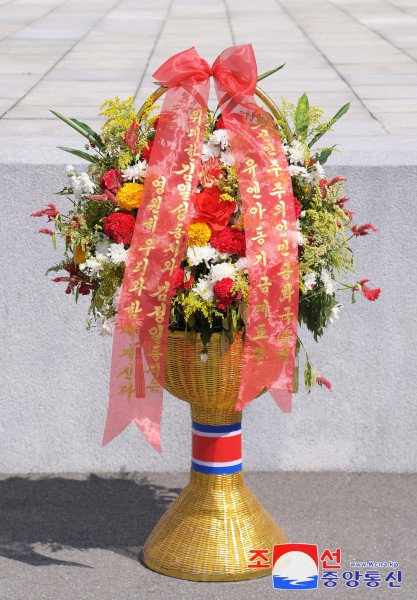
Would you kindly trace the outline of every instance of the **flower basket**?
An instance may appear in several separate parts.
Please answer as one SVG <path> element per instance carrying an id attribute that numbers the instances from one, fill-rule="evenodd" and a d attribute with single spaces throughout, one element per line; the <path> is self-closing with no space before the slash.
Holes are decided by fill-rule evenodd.
<path id="1" fill-rule="evenodd" d="M 159 451 L 163 388 L 191 405 L 192 451 L 190 482 L 152 532 L 143 549 L 144 563 L 158 572 L 185 579 L 212 581 L 248 579 L 270 574 L 271 568 L 263 564 L 251 564 L 251 550 L 270 550 L 286 537 L 243 483 L 241 427 L 242 409 L 267 389 L 283 412 L 291 412 L 291 393 L 298 390 L 298 351 L 306 352 L 304 380 L 308 393 L 316 383 L 331 390 L 331 383 L 320 374 L 296 329 L 300 323 L 318 340 L 340 312 L 339 292 L 360 293 L 368 300 L 377 300 L 381 290 L 367 287 L 368 278 L 346 284 L 339 279 L 354 270 L 350 241 L 376 230 L 372 224 L 351 225 L 352 213 L 345 208 L 342 177 L 326 178 L 323 167 L 334 148 L 311 148 L 349 108 L 347 103 L 329 121 L 321 121 L 322 110 L 311 107 L 305 93 L 294 107 L 285 101 L 279 109 L 256 83 L 281 67 L 259 76 L 250 44 L 225 50 L 210 68 L 193 47 L 167 60 L 154 75 L 160 86 L 137 112 L 132 99 L 105 101 L 103 114 L 107 117 L 100 136 L 84 123 L 54 113 L 89 140 L 85 150 L 63 149 L 91 163 L 83 174 L 68 166 L 69 184 L 58 194 L 70 198 L 73 207 L 65 215 L 52 203 L 31 216 L 46 216 L 57 231 L 45 228 L 39 232 L 50 235 L 56 250 L 56 231 L 65 244 L 64 259 L 49 270 L 65 272 L 53 281 L 67 283 L 66 293 L 90 297 L 88 328 L 98 324 L 103 334 L 114 335 L 109 407 L 103 443 L 108 443 L 134 421 L 153 447 Z M 221 114 L 208 110 L 209 78 L 213 75 Z M 151 116 L 152 106 L 166 92 L 159 116 Z M 255 95 L 268 110 L 257 105 Z"/>

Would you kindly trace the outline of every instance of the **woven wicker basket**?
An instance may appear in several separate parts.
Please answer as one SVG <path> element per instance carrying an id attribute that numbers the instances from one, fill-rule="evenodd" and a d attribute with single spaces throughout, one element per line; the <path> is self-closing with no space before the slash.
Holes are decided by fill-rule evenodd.
<path id="1" fill-rule="evenodd" d="M 213 581 L 224 581 L 248 579 L 272 574 L 270 568 L 250 568 L 251 549 L 268 549 L 271 557 L 273 545 L 287 541 L 283 533 L 245 485 L 242 471 L 236 473 L 216 475 L 197 472 L 192 467 L 190 482 L 155 527 L 143 548 L 144 562 L 155 571 L 182 579 Z M 205 363 L 201 361 L 202 343 L 198 335 L 195 342 L 183 332 L 169 333 L 168 339 L 165 388 L 177 397 L 190 403 L 192 420 L 200 424 L 217 426 L 241 423 L 242 412 L 234 412 L 241 376 L 242 338 L 239 334 L 227 353 L 221 357 L 220 352 L 219 334 L 214 334 L 208 346 L 208 359 Z"/>

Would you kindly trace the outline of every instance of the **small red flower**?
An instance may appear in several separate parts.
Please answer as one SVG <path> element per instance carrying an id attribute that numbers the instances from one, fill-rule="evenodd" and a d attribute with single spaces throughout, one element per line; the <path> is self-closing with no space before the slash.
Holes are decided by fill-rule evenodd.
<path id="1" fill-rule="evenodd" d="M 220 116 L 217 120 L 215 124 L 215 128 L 218 129 L 225 129 L 225 124 L 222 116 Z"/>
<path id="2" fill-rule="evenodd" d="M 112 194 L 116 194 L 118 190 L 122 187 L 123 183 L 123 179 L 122 174 L 119 170 L 111 169 L 104 174 L 100 182 L 100 188 L 104 191 L 109 190 Z"/>
<path id="3" fill-rule="evenodd" d="M 235 282 L 230 278 L 223 278 L 215 283 L 213 290 L 215 297 L 217 301 L 215 306 L 220 310 L 226 310 L 226 307 L 236 300 L 239 300 L 242 296 L 241 292 L 231 292 L 232 288 Z"/>
<path id="4" fill-rule="evenodd" d="M 359 281 L 357 285 L 352 288 L 356 291 L 359 289 L 363 295 L 367 300 L 374 301 L 379 298 L 381 292 L 381 288 L 371 288 L 365 284 L 371 280 L 367 279 L 362 279 L 364 280 Z"/>
<path id="5" fill-rule="evenodd" d="M 54 235 L 54 232 L 51 230 L 47 228 L 42 228 L 37 232 L 39 233 L 46 234 L 51 236 Z"/>
<path id="6" fill-rule="evenodd" d="M 32 217 L 39 217 L 46 216 L 48 217 L 48 221 L 46 222 L 50 222 L 54 220 L 59 214 L 59 212 L 54 204 L 50 203 L 48 204 L 47 204 L 45 208 L 36 212 L 31 214 Z"/>
<path id="7" fill-rule="evenodd" d="M 352 228 L 352 232 L 356 237 L 368 235 L 369 234 L 369 230 L 376 231 L 378 230 L 372 225 L 373 224 L 368 223 L 358 226 L 354 225 Z"/>
<path id="8" fill-rule="evenodd" d="M 316 377 L 316 381 L 320 386 L 324 386 L 330 391 L 332 391 L 332 389 L 330 381 L 323 377 Z"/>
<path id="9" fill-rule="evenodd" d="M 345 203 L 350 199 L 346 197 L 343 197 L 335 201 L 335 204 L 341 207 L 342 208 L 344 208 Z"/>
<path id="10" fill-rule="evenodd" d="M 294 202 L 295 218 L 298 219 L 298 218 L 301 214 L 302 210 L 301 204 L 298 199 L 294 196 Z"/>
<path id="11" fill-rule="evenodd" d="M 122 212 L 115 212 L 106 217 L 103 223 L 103 229 L 104 233 L 117 242 L 126 245 L 130 244 L 132 239 L 133 233 L 135 226 L 135 219 L 133 215 Z"/>
<path id="12" fill-rule="evenodd" d="M 159 116 L 157 116 L 154 120 L 152 125 L 155 131 L 157 130 L 159 123 Z"/>
<path id="13" fill-rule="evenodd" d="M 347 181 L 346 178 L 339 177 L 335 177 L 330 180 L 330 181 L 326 179 L 323 179 L 319 181 L 319 187 L 321 191 L 322 198 L 326 198 L 327 194 L 327 187 L 330 187 L 339 182 L 346 181 Z"/>
<path id="14" fill-rule="evenodd" d="M 139 138 L 139 125 L 135 122 L 133 122 L 130 127 L 129 131 L 124 133 L 124 142 L 127 147 L 131 150 L 133 155 L 137 155 L 137 145 Z"/>
<path id="15" fill-rule="evenodd" d="M 154 142 L 152 141 L 148 141 L 147 146 L 146 148 L 142 149 L 141 155 L 142 159 L 148 162 L 149 162 L 152 151 L 153 146 Z"/>
<path id="16" fill-rule="evenodd" d="M 214 233 L 210 240 L 210 245 L 221 252 L 225 252 L 238 255 L 240 257 L 244 257 L 246 252 L 246 241 L 244 232 L 230 226 L 226 226 L 223 230 Z"/>

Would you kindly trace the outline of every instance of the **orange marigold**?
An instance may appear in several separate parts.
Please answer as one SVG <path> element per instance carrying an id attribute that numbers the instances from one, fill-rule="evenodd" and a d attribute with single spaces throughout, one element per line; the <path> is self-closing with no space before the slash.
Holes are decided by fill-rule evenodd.
<path id="1" fill-rule="evenodd" d="M 116 196 L 118 201 L 118 206 L 123 209 L 128 210 L 132 210 L 139 207 L 142 196 L 143 190 L 143 185 L 136 183 L 125 183 L 122 188 L 118 191 Z"/>

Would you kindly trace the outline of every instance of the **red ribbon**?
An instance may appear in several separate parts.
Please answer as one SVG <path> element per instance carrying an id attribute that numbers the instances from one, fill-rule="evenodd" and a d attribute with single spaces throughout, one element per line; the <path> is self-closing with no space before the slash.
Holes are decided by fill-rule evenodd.
<path id="1" fill-rule="evenodd" d="M 159 451 L 165 362 L 173 273 L 180 264 L 185 250 L 185 231 L 193 216 L 190 209 L 197 185 L 204 135 L 210 76 L 214 79 L 217 96 L 235 161 L 243 207 L 250 288 L 241 384 L 235 410 L 241 410 L 266 387 L 282 410 L 290 413 L 297 325 L 298 293 L 298 242 L 291 180 L 283 147 L 271 115 L 256 104 L 254 96 L 257 80 L 257 68 L 252 45 L 228 48 L 219 55 L 212 67 L 192 48 L 171 57 L 154 74 L 155 79 L 167 88 L 152 151 L 120 296 L 113 347 L 109 405 L 103 445 L 120 433 L 133 420 L 151 444 Z"/>

